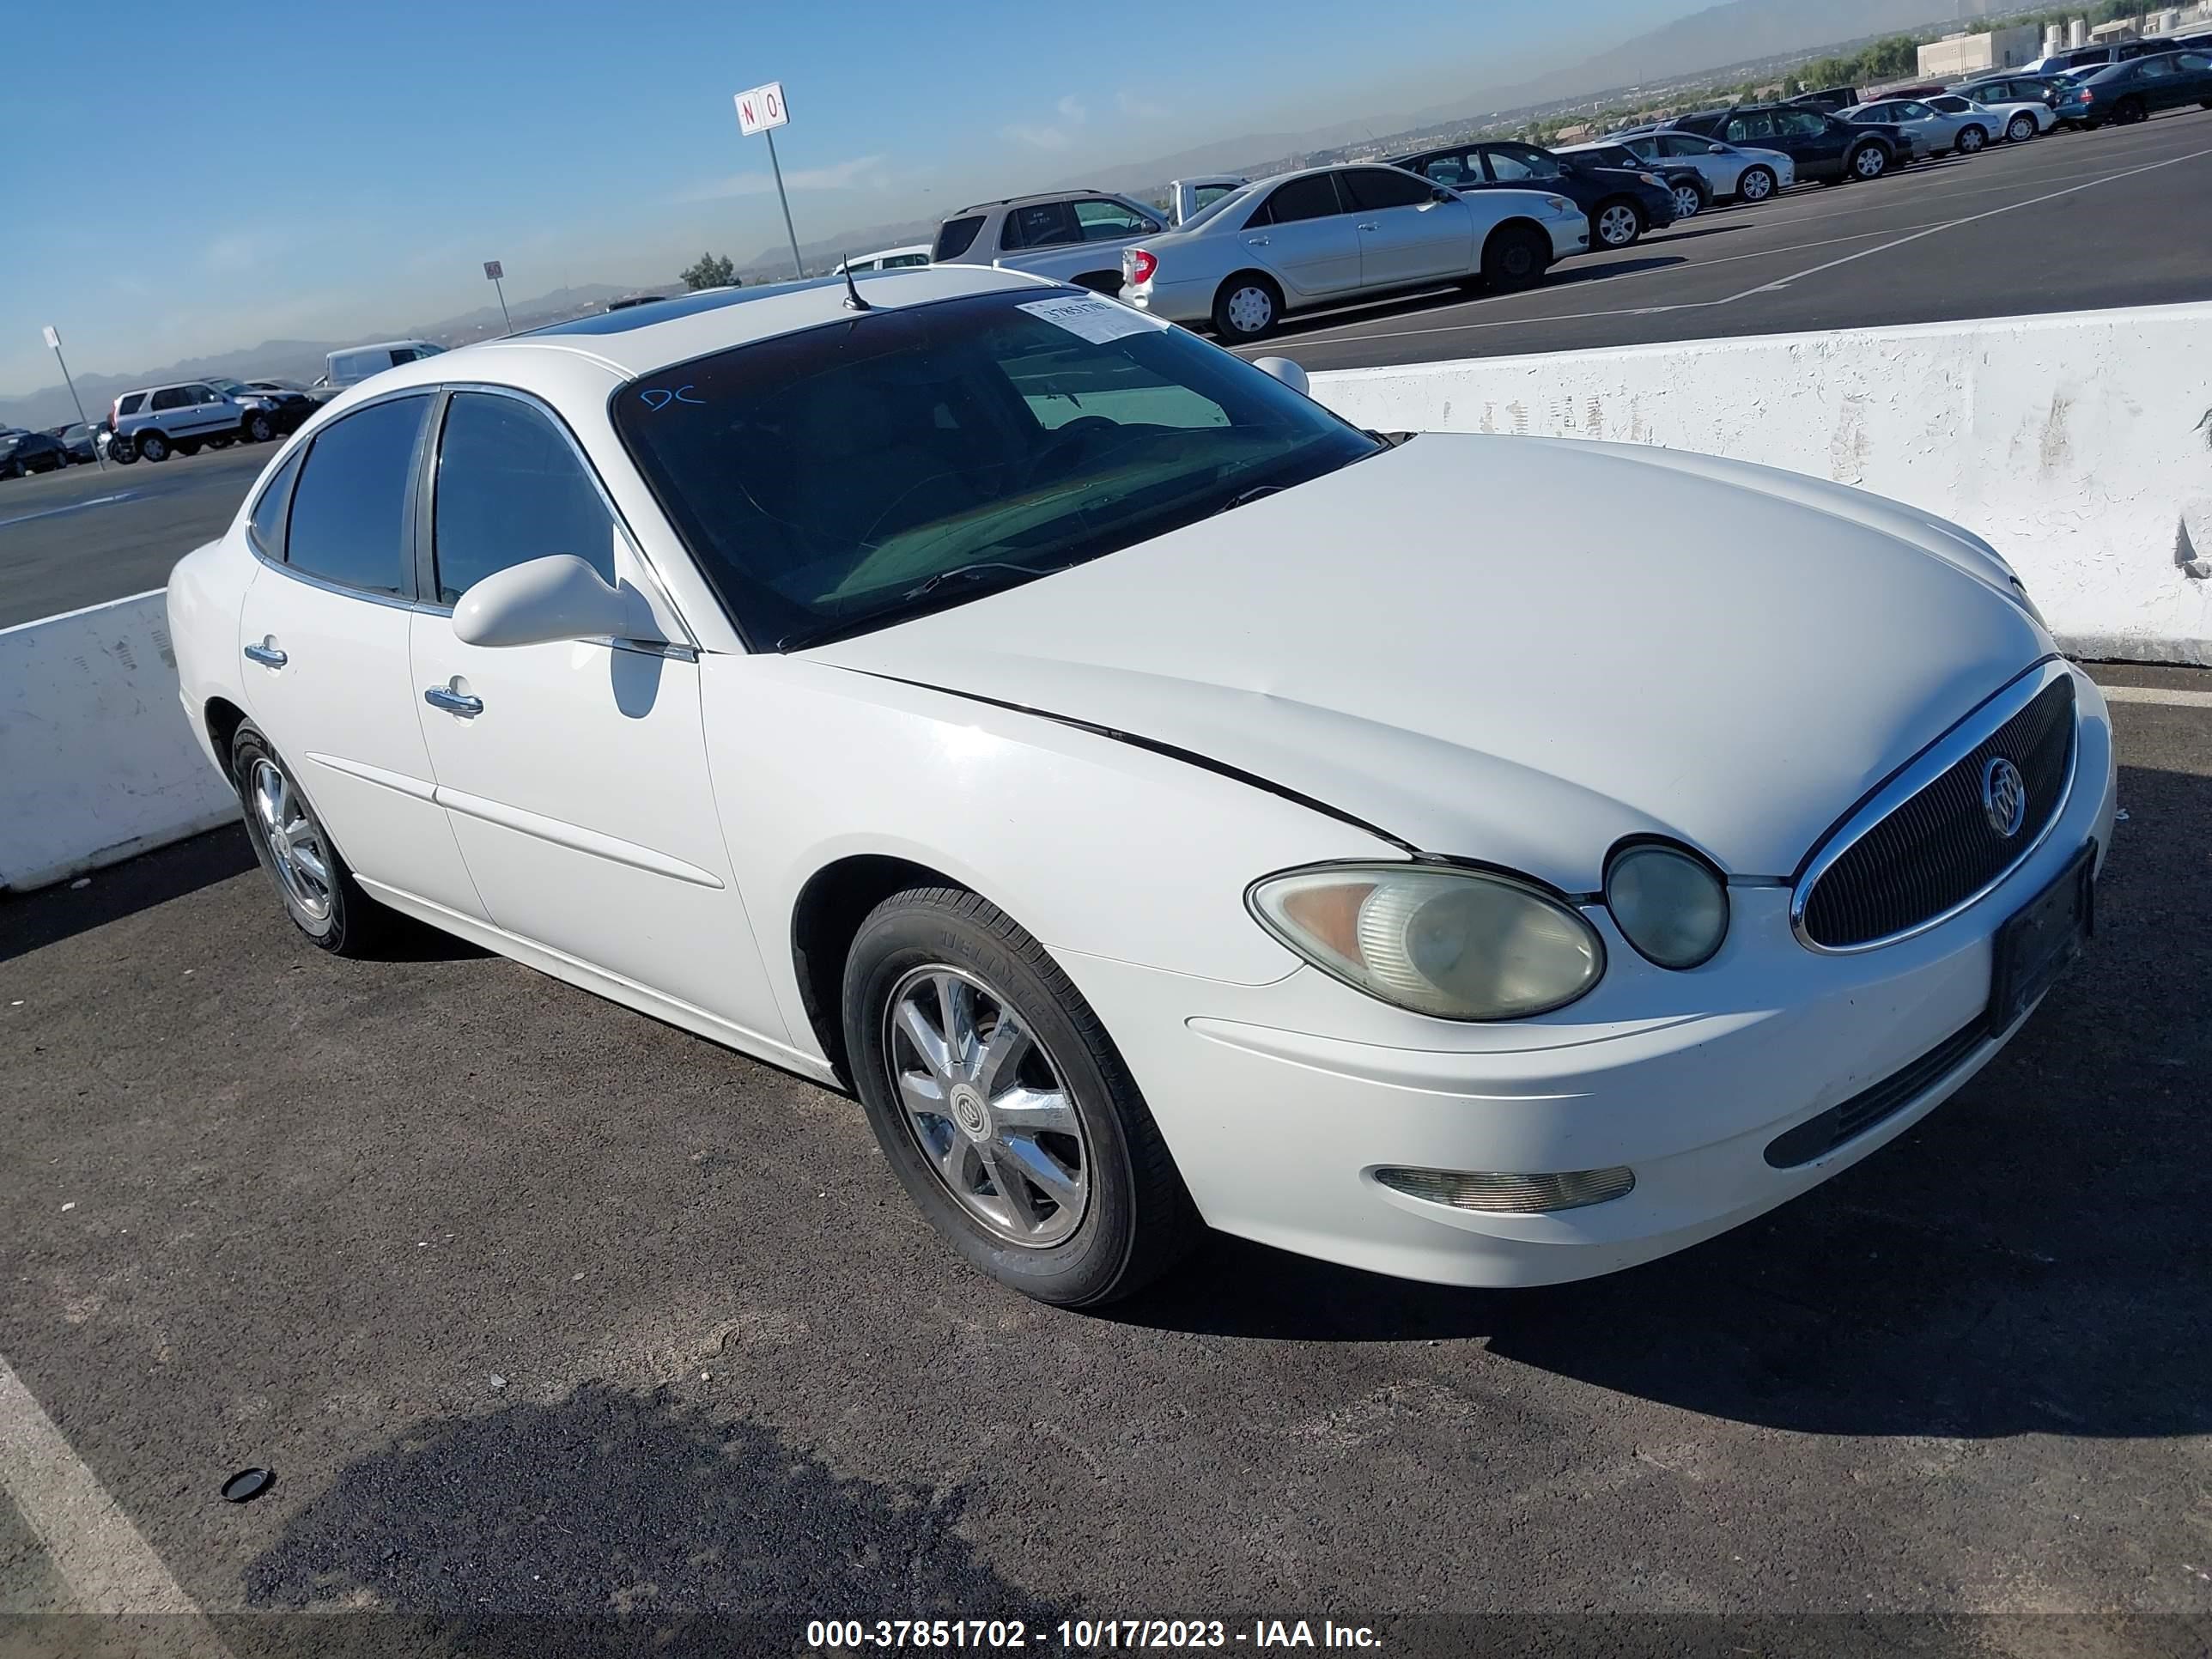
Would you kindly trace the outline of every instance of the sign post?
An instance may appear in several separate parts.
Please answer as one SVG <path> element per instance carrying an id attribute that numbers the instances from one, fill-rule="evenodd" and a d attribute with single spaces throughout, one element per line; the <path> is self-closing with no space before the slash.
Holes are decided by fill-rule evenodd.
<path id="1" fill-rule="evenodd" d="M 494 282 L 507 335 L 513 335 L 512 322 L 504 301 L 502 283 L 503 274 L 502 263 L 498 260 L 483 261 L 483 268 L 486 278 Z"/>
<path id="2" fill-rule="evenodd" d="M 46 325 L 42 331 L 45 343 L 54 351 L 81 422 L 89 428 L 90 425 L 62 353 L 60 340 L 57 328 Z M 95 439 L 94 445 L 95 459 L 100 471 L 104 472 L 106 463 Z"/>
<path id="3" fill-rule="evenodd" d="M 803 267 L 773 137 L 773 130 L 788 124 L 789 116 L 781 82 L 770 82 L 735 94 L 735 102 L 743 136 L 765 135 L 778 196 L 793 258 L 795 277 L 803 276 Z"/>

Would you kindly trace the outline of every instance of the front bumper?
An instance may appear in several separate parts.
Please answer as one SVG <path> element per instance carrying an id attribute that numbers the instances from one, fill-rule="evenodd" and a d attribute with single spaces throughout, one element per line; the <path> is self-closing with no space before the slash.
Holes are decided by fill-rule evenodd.
<path id="1" fill-rule="evenodd" d="M 2091 841 L 2108 848 L 2117 796 L 2111 730 L 2100 695 L 2081 678 L 2076 781 L 2061 818 L 2038 852 L 1996 890 L 1952 921 L 1914 939 L 1852 957 L 1814 953 L 1790 935 L 1785 887 L 1737 887 L 1730 937 L 1712 963 L 1686 975 L 1651 968 L 1622 941 L 1601 906 L 1587 913 L 1606 939 L 1607 977 L 1583 1002 L 1539 1021 L 1495 1026 L 1454 1024 L 1394 1011 L 1309 968 L 1266 986 L 1237 987 L 1067 952 L 1058 954 L 1117 1039 L 1206 1220 L 1221 1230 L 1311 1256 L 1434 1283 L 1505 1286 L 1560 1282 L 1624 1268 L 1699 1242 L 1788 1201 L 1896 1138 L 1966 1082 L 2020 1028 L 1956 1042 L 1988 1006 L 1996 931 Z M 1626 1195 L 1581 1208 L 1530 1215 L 1455 1209 L 1382 1186 L 1374 1172 L 1388 1167 L 1527 1174 L 1630 1168 L 1636 1183 Z M 1941 1051 L 1941 1070 L 1920 1074 L 1901 1105 L 1833 1150 L 1782 1169 L 1766 1157 L 1775 1139 Z"/>

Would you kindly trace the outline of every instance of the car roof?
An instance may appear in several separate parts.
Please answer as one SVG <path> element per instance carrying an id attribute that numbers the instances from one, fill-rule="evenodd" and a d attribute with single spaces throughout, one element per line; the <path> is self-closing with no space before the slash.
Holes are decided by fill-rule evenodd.
<path id="1" fill-rule="evenodd" d="M 1083 197 L 1120 197 L 1120 193 L 1095 187 L 1085 186 L 1030 193 L 979 203 L 962 209 L 953 216 L 986 211 L 998 208 L 1012 208 L 1038 204 L 1064 201 Z"/>
<path id="2" fill-rule="evenodd" d="M 414 337 L 367 343 L 354 346 L 343 348 L 328 354 L 331 356 L 343 356 L 353 352 L 381 349 L 397 347 L 435 343 Z"/>
<path id="3" fill-rule="evenodd" d="M 829 276 L 778 284 L 711 289 L 466 345 L 380 372 L 364 384 L 374 397 L 407 386 L 481 379 L 499 385 L 525 375 L 532 379 L 588 361 L 627 379 L 720 350 L 853 318 L 844 276 Z M 1042 294 L 1067 291 L 1067 286 L 1019 271 L 945 264 L 856 273 L 852 281 L 872 307 L 902 307 L 999 291 L 1025 289 Z"/>

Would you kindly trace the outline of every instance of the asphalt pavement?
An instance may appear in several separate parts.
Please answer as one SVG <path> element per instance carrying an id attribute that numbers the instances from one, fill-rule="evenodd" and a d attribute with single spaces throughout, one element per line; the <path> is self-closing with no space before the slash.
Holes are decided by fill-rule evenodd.
<path id="1" fill-rule="evenodd" d="M 1430 1290 L 1223 1240 L 1161 1291 L 1100 1316 L 1040 1308 L 959 1267 L 905 1199 L 849 1100 L 428 932 L 377 963 L 331 961 L 294 936 L 239 832 L 222 831 L 0 908 L 0 1652 L 371 1653 L 791 1652 L 818 1618 L 1227 1619 L 1226 1649 L 1254 1615 L 1372 1626 L 1396 1652 L 2202 1654 L 2212 1632 L 2212 1073 L 2211 674 L 2115 669 L 2123 805 L 2090 953 L 2007 1052 L 1923 1124 L 1808 1197 L 1692 1251 L 1605 1280 L 1513 1294 Z M 132 1623 L 63 1619 L 99 1596 L 166 1615 Z M 266 1495 L 234 1506 L 218 1490 L 242 1466 L 274 1471 Z"/>
<path id="2" fill-rule="evenodd" d="M 2021 146 L 2000 144 L 1972 158 L 1926 161 L 1873 183 L 1802 187 L 1756 208 L 1722 206 L 1623 251 L 1565 262 L 1540 289 L 1517 295 L 1469 299 L 1456 288 L 1293 318 L 1279 336 L 1244 355 L 1288 355 L 1313 371 L 1720 336 L 1873 325 L 2212 299 L 2212 113 L 2191 111 L 2131 127 L 2049 135 Z M 0 627 L 163 586 L 176 558 L 222 531 L 271 451 L 250 447 L 98 472 L 88 468 L 0 484 Z"/>

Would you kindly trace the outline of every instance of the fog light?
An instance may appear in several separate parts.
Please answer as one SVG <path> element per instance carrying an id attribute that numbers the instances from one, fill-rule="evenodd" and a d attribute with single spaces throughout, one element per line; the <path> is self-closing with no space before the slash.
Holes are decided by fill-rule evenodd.
<path id="1" fill-rule="evenodd" d="M 1599 1204 L 1627 1194 L 1635 1185 L 1632 1171 L 1626 1167 L 1552 1174 L 1473 1172 L 1384 1167 L 1374 1172 L 1379 1182 L 1415 1198 L 1464 1210 L 1506 1213 L 1542 1213 Z"/>

